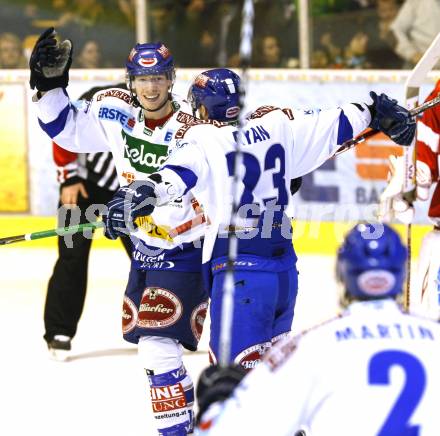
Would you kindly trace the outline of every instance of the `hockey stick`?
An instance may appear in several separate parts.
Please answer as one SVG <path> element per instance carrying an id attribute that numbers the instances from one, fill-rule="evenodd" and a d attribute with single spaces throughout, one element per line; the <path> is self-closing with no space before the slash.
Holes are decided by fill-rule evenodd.
<path id="1" fill-rule="evenodd" d="M 405 84 L 405 100 L 407 108 L 411 110 L 417 106 L 421 86 L 428 73 L 440 60 L 440 33 L 439 33 L 409 75 Z M 403 188 L 403 197 L 411 206 L 416 198 L 416 139 L 414 139 L 410 146 L 404 149 L 404 158 L 405 174 Z M 408 248 L 406 285 L 404 296 L 404 308 L 409 311 L 410 307 L 411 275 L 411 266 L 412 226 L 411 222 L 407 226 L 407 250 Z M 436 98 L 427 103 L 436 101 L 439 97 Z M 434 107 L 434 103 L 429 107 Z"/>
<path id="2" fill-rule="evenodd" d="M 359 144 L 363 142 L 367 139 L 379 133 L 377 130 L 370 129 L 361 135 L 348 141 L 344 142 L 334 155 L 335 156 L 345 152 Z M 409 110 L 410 114 L 414 117 L 422 113 L 427 110 L 440 104 L 440 95 L 431 100 L 419 106 L 414 107 Z"/>
<path id="3" fill-rule="evenodd" d="M 104 223 L 100 221 L 99 222 L 89 223 L 82 224 L 69 227 L 63 227 L 55 229 L 23 234 L 23 235 L 12 236 L 3 238 L 0 238 L 0 245 L 5 245 L 9 244 L 23 241 L 27 241 L 57 236 L 64 236 L 73 234 L 89 229 L 93 230 L 95 229 L 104 227 Z"/>
<path id="4" fill-rule="evenodd" d="M 243 6 L 240 50 L 239 50 L 242 74 L 241 80 L 240 99 L 240 112 L 237 127 L 238 131 L 236 145 L 236 150 L 233 167 L 233 178 L 231 187 L 233 196 L 233 206 L 232 210 L 231 223 L 233 230 L 230 234 L 228 240 L 228 257 L 227 268 L 223 288 L 220 331 L 219 346 L 219 365 L 225 367 L 230 363 L 231 347 L 231 340 L 233 316 L 235 284 L 234 283 L 234 265 L 236 260 L 238 248 L 238 241 L 235 232 L 236 217 L 238 212 L 239 204 L 239 194 L 237 189 L 240 179 L 238 172 L 243 160 L 241 148 L 241 142 L 243 126 L 245 121 L 244 110 L 243 111 L 248 80 L 248 76 L 247 72 L 250 65 L 252 50 L 252 43 L 254 11 L 253 0 L 245 0 Z"/>

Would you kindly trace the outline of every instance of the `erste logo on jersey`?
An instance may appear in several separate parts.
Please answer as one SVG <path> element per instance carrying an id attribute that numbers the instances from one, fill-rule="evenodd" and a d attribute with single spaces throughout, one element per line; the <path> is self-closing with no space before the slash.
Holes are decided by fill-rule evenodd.
<path id="1" fill-rule="evenodd" d="M 368 295 L 377 296 L 385 295 L 393 289 L 395 285 L 395 276 L 388 271 L 384 270 L 370 270 L 360 274 L 357 279 L 357 283 L 360 289 Z"/>
<path id="2" fill-rule="evenodd" d="M 182 304 L 178 297 L 173 293 L 166 289 L 158 287 L 146 287 L 142 296 L 139 308 L 138 315 L 137 326 L 144 328 L 163 328 L 176 323 L 181 317 L 183 309 Z"/>
<path id="3" fill-rule="evenodd" d="M 135 121 L 134 117 L 130 114 L 125 112 L 119 108 L 110 106 L 106 106 L 102 105 L 99 110 L 98 117 L 101 119 L 105 119 L 111 121 L 117 122 L 122 125 L 124 129 L 127 129 L 128 131 L 132 131 L 135 125 Z"/>

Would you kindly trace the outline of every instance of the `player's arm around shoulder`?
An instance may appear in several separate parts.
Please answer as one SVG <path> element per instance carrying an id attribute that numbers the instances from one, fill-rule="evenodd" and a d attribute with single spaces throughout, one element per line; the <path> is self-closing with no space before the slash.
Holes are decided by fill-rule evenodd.
<path id="1" fill-rule="evenodd" d="M 206 180 L 209 168 L 207 153 L 207 145 L 212 143 L 213 139 L 213 133 L 210 129 L 210 125 L 194 125 L 186 124 L 176 131 L 173 144 L 168 148 L 168 157 L 160 169 L 170 169 L 177 173 L 185 182 L 187 191 L 193 188 L 196 184 L 200 184 Z"/>

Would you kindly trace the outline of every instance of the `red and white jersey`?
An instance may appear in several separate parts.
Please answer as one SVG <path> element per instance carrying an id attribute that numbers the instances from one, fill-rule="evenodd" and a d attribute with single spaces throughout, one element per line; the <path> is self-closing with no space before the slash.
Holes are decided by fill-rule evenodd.
<path id="1" fill-rule="evenodd" d="M 232 396 L 217 409 L 208 410 L 197 434 L 207 436 L 242 435 L 260 435 L 293 436 L 299 429 L 304 429 L 307 436 L 380 436 L 412 434 L 422 436 L 438 436 L 440 426 L 440 415 L 437 410 L 440 399 L 440 324 L 429 320 L 404 314 L 393 300 L 376 301 L 352 303 L 341 317 L 328 322 L 296 338 L 289 338 L 277 344 L 266 354 L 261 364 L 245 377 Z"/>
<path id="2" fill-rule="evenodd" d="M 242 130 L 242 152 L 243 162 L 239 171 L 241 175 L 238 187 L 241 216 L 256 217 L 239 220 L 236 225 L 245 227 L 254 226 L 262 213 L 267 210 L 270 204 L 275 204 L 281 208 L 288 208 L 291 204 L 290 181 L 306 174 L 317 168 L 336 152 L 343 142 L 357 135 L 367 127 L 372 119 L 367 105 L 347 104 L 338 108 L 326 110 L 295 111 L 268 106 L 260 107 L 249 116 Z M 203 262 L 208 261 L 217 235 L 229 231 L 232 204 L 232 183 L 238 131 L 236 126 L 214 121 L 203 121 L 193 119 L 176 132 L 176 143 L 160 173 L 164 182 L 172 185 L 175 190 L 158 189 L 159 205 L 190 189 L 201 202 L 211 223 L 204 242 Z"/>
<path id="3" fill-rule="evenodd" d="M 152 130 L 146 127 L 142 109 L 132 105 L 129 92 L 121 89 L 113 88 L 97 92 L 90 102 L 82 101 L 81 106 L 73 105 L 65 90 L 58 88 L 49 91 L 35 103 L 37 109 L 40 126 L 59 146 L 74 153 L 87 153 L 111 151 L 115 163 L 120 186 L 124 186 L 137 179 L 144 179 L 150 174 L 158 170 L 165 160 L 168 153 L 168 147 L 174 144 L 174 134 L 183 125 L 177 118 L 182 111 L 191 112 L 190 107 L 187 102 L 173 95 L 173 103 L 174 114 L 162 125 Z M 164 207 L 156 209 L 150 217 L 139 219 L 139 228 L 132 234 L 150 246 L 166 249 L 173 249 L 181 244 L 199 239 L 204 233 L 204 218 L 199 204 L 191 192 L 186 192 Z"/>
<path id="4" fill-rule="evenodd" d="M 433 183 L 438 182 L 432 197 L 428 215 L 432 218 L 440 220 L 440 183 L 438 183 L 439 178 L 440 158 L 440 107 L 436 106 L 425 111 L 422 117 L 418 122 L 417 129 L 416 156 L 417 162 L 422 162 L 428 166 L 431 172 L 431 179 Z M 435 88 L 428 97 L 426 101 L 432 100 L 433 98 L 437 97 L 440 92 L 440 81 L 438 81 Z"/>

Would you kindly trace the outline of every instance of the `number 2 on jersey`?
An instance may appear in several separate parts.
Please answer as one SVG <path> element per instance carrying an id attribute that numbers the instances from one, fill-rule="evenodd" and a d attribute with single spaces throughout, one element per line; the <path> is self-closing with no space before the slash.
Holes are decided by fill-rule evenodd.
<path id="1" fill-rule="evenodd" d="M 426 376 L 424 368 L 421 362 L 413 355 L 409 353 L 396 350 L 380 352 L 374 355 L 369 362 L 368 373 L 368 382 L 372 385 L 386 385 L 390 384 L 390 371 L 393 366 L 399 366 L 404 372 L 405 378 L 403 387 L 397 400 L 377 436 L 418 436 L 420 429 L 418 425 L 411 426 L 408 422 L 416 408 L 422 397 L 426 386 Z"/>

